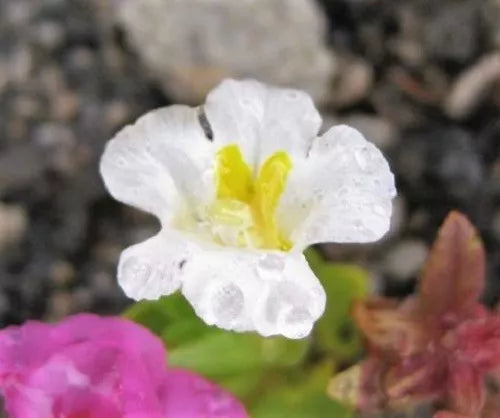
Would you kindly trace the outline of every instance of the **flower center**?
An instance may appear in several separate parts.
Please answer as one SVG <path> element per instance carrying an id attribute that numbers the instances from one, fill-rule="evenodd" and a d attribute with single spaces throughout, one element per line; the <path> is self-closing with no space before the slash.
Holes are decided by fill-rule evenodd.
<path id="1" fill-rule="evenodd" d="M 217 154 L 215 178 L 216 184 L 216 199 L 207 212 L 213 237 L 221 244 L 242 247 L 249 247 L 287 251 L 291 248 L 292 243 L 280 233 L 276 221 L 275 212 L 285 187 L 287 178 L 292 165 L 291 161 L 287 153 L 280 151 L 276 152 L 267 158 L 261 166 L 256 176 L 253 175 L 252 170 L 244 160 L 239 147 L 233 143 L 219 150 Z"/>

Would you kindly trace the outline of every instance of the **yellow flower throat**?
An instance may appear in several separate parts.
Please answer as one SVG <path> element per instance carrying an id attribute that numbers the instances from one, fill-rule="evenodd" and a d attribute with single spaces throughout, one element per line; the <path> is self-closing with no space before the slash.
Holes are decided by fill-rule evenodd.
<path id="1" fill-rule="evenodd" d="M 289 172 L 292 166 L 291 161 L 287 153 L 280 151 L 276 152 L 267 158 L 261 166 L 256 177 L 253 176 L 252 169 L 244 160 L 239 147 L 235 143 L 225 147 L 218 151 L 216 158 L 216 169 L 215 173 L 216 189 L 216 200 L 209 210 L 209 218 L 215 225 L 220 225 L 223 232 L 229 232 L 233 244 L 240 247 L 251 247 L 266 249 L 275 249 L 287 251 L 291 248 L 291 242 L 282 235 L 277 226 L 275 214 L 280 198 L 284 190 Z M 214 232 L 216 240 L 223 244 L 227 244 L 227 239 L 221 234 Z"/>

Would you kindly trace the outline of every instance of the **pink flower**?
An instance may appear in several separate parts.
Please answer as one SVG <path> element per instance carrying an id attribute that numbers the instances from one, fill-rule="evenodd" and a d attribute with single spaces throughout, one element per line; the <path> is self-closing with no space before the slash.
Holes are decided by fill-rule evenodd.
<path id="1" fill-rule="evenodd" d="M 243 418 L 247 416 L 242 405 L 228 393 L 198 375 L 185 370 L 167 368 L 165 351 L 161 341 L 141 326 L 121 318 L 107 318 L 81 313 L 56 324 L 47 324 L 31 321 L 21 326 L 10 327 L 0 331 L 0 387 L 5 399 L 6 410 L 11 418 L 238 418 Z"/>

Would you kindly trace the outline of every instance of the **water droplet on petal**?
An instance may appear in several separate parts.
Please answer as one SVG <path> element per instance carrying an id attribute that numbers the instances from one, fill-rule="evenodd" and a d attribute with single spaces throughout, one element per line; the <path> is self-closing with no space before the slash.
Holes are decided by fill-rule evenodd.
<path id="1" fill-rule="evenodd" d="M 347 188 L 345 187 L 341 187 L 337 192 L 337 196 L 340 197 L 346 196 L 348 193 L 349 192 Z"/>
<path id="2" fill-rule="evenodd" d="M 257 266 L 257 273 L 261 279 L 278 279 L 281 275 L 285 267 L 285 260 L 283 256 L 276 254 L 264 254 L 259 260 Z"/>
<path id="3" fill-rule="evenodd" d="M 354 157 L 358 165 L 363 171 L 366 170 L 368 165 L 367 151 L 368 150 L 364 147 L 359 150 L 355 151 Z"/>
<path id="4" fill-rule="evenodd" d="M 324 198 L 325 192 L 323 189 L 318 188 L 313 190 L 313 196 L 318 200 L 320 200 Z"/>
<path id="5" fill-rule="evenodd" d="M 213 183 L 214 174 L 214 170 L 212 169 L 206 169 L 202 174 L 202 180 L 203 184 L 209 184 Z"/>
<path id="6" fill-rule="evenodd" d="M 125 279 L 135 280 L 133 281 L 143 282 L 149 279 L 152 271 L 150 266 L 136 257 L 131 257 L 124 262 L 122 269 L 122 275 Z"/>
<path id="7" fill-rule="evenodd" d="M 313 325 L 313 321 L 311 316 L 308 310 L 304 308 L 296 307 L 290 309 L 283 317 L 280 324 L 280 330 L 286 337 L 291 338 L 303 338 L 309 334 L 311 330 Z"/>
<path id="8" fill-rule="evenodd" d="M 243 310 L 244 306 L 244 296 L 242 290 L 237 286 L 233 284 L 227 284 L 216 291 L 212 297 L 212 310 L 217 320 L 218 324 L 229 326 L 233 320 L 239 317 Z"/>
<path id="9" fill-rule="evenodd" d="M 385 216 L 387 213 L 386 209 L 383 206 L 376 204 L 374 205 L 373 205 L 372 209 L 374 213 L 381 216 Z"/>
<path id="10" fill-rule="evenodd" d="M 245 107 L 247 107 L 251 106 L 252 102 L 249 98 L 243 98 L 240 100 L 240 104 Z"/>

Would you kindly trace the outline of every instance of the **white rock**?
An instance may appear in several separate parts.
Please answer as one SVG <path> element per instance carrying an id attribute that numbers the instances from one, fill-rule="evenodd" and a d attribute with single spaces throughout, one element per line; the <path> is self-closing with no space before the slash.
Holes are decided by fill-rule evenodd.
<path id="1" fill-rule="evenodd" d="M 116 3 L 116 13 L 125 30 L 127 38 L 153 76 L 160 82 L 167 93 L 177 101 L 196 103 L 201 102 L 208 91 L 223 78 L 254 78 L 267 83 L 298 88 L 307 91 L 318 103 L 326 99 L 334 72 L 335 62 L 333 55 L 325 46 L 326 24 L 324 17 L 315 1 L 311 0 L 123 0 Z"/>
<path id="2" fill-rule="evenodd" d="M 482 99 L 490 93 L 492 89 L 500 80 L 500 52 L 496 52 L 484 57 L 471 67 L 465 70 L 457 79 L 452 87 L 449 95 L 444 104 L 445 112 L 452 118 L 460 119 L 469 116 L 476 108 L 480 103 Z"/>
<path id="3" fill-rule="evenodd" d="M 26 230 L 28 222 L 27 215 L 24 209 L 17 205 L 11 205 L 0 203 L 0 250 L 3 249 L 20 241 Z"/>
<path id="4" fill-rule="evenodd" d="M 417 275 L 417 274 L 423 266 L 428 254 L 428 249 L 426 245 L 423 241 L 412 239 L 408 239 L 399 243 L 391 250 L 387 254 L 383 263 L 383 272 L 395 279 L 403 280 L 407 280 Z"/>

